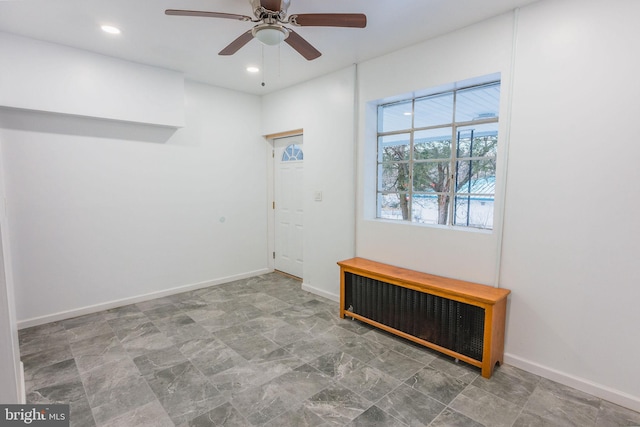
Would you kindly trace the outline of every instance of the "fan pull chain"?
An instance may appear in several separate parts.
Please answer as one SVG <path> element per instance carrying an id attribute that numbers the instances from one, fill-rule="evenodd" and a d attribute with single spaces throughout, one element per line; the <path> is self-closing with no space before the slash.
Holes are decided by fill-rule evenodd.
<path id="1" fill-rule="evenodd" d="M 261 67 L 262 79 L 261 86 L 263 87 L 266 85 L 264 79 L 265 74 L 264 70 L 265 66 L 264 55 L 264 46 L 262 43 L 261 50 L 261 63 L 262 61 Z"/>
<path id="2" fill-rule="evenodd" d="M 281 43 L 279 44 L 278 45 L 278 67 L 277 76 L 279 80 L 281 77 L 281 49 L 282 43 Z"/>

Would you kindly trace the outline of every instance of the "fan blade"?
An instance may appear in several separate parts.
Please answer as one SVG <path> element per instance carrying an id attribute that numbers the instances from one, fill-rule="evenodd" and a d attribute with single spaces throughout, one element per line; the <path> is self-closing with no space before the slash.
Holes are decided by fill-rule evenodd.
<path id="1" fill-rule="evenodd" d="M 281 11 L 281 7 L 282 5 L 281 0 L 260 0 L 260 3 L 263 8 L 267 10 L 275 12 L 279 12 Z"/>
<path id="2" fill-rule="evenodd" d="M 288 28 L 289 34 L 285 41 L 288 44 L 305 58 L 308 60 L 313 60 L 321 56 L 321 53 L 310 44 L 303 38 L 299 34 Z"/>
<path id="3" fill-rule="evenodd" d="M 232 55 L 249 42 L 253 39 L 252 31 L 248 29 L 248 31 L 244 33 L 219 52 L 219 55 Z"/>
<path id="4" fill-rule="evenodd" d="M 303 14 L 291 15 L 289 18 L 290 23 L 300 26 L 318 26 L 341 27 L 364 28 L 366 27 L 367 21 L 366 15 L 362 14 L 357 14 L 328 13 L 324 14 Z"/>
<path id="5" fill-rule="evenodd" d="M 167 9 L 165 12 L 166 15 L 183 16 L 209 17 L 219 18 L 232 19 L 243 21 L 251 21 L 251 18 L 249 16 L 233 14 L 215 12 L 184 10 Z"/>

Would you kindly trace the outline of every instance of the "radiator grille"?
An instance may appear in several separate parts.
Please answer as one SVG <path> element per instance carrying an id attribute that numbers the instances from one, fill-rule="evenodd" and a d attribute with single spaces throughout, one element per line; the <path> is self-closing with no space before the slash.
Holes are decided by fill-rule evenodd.
<path id="1" fill-rule="evenodd" d="M 345 302 L 344 309 L 395 329 L 477 360 L 482 361 L 483 350 L 484 312 L 483 308 L 413 290 L 350 273 L 345 273 Z"/>

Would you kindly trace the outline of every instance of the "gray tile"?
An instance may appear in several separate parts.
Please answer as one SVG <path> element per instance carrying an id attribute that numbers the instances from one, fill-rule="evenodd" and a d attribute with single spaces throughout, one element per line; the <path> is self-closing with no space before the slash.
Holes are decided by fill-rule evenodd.
<path id="1" fill-rule="evenodd" d="M 133 360 L 139 371 L 142 375 L 147 376 L 154 373 L 174 366 L 187 361 L 187 358 L 177 347 L 174 346 L 164 349 L 152 351 L 136 357 Z"/>
<path id="2" fill-rule="evenodd" d="M 213 336 L 222 341 L 226 343 L 244 339 L 250 338 L 256 335 L 254 329 L 244 323 L 240 323 L 218 330 L 213 333 Z"/>
<path id="3" fill-rule="evenodd" d="M 473 386 L 469 386 L 461 393 L 456 398 L 449 406 L 451 408 L 484 425 L 499 427 L 503 426 L 508 427 L 512 425 L 521 412 L 521 408 L 514 404 Z"/>
<path id="4" fill-rule="evenodd" d="M 322 418 L 312 412 L 304 407 L 297 407 L 292 410 L 285 413 L 277 417 L 264 425 L 264 427 L 323 427 L 329 425 L 324 422 Z"/>
<path id="5" fill-rule="evenodd" d="M 446 408 L 430 425 L 430 427 L 485 427 L 484 425 L 473 420 L 451 409 Z"/>
<path id="6" fill-rule="evenodd" d="M 449 376 L 443 372 L 427 367 L 418 372 L 406 381 L 405 383 L 415 389 L 444 404 L 449 404 L 467 385 L 459 380 Z"/>
<path id="7" fill-rule="evenodd" d="M 71 343 L 93 337 L 97 335 L 100 335 L 113 333 L 113 331 L 109 324 L 104 320 L 97 322 L 84 324 L 70 329 L 66 329 L 67 337 L 68 341 Z"/>
<path id="8" fill-rule="evenodd" d="M 325 324 L 330 325 L 330 327 L 317 336 L 324 341 L 338 348 L 343 346 L 348 343 L 359 338 L 359 335 L 344 328 L 338 327 L 328 322 L 324 322 Z"/>
<path id="9" fill-rule="evenodd" d="M 185 426 L 186 427 L 246 427 L 250 425 L 248 421 L 229 403 L 227 402 L 189 421 Z"/>
<path id="10" fill-rule="evenodd" d="M 362 396 L 372 402 L 376 402 L 391 390 L 395 389 L 402 382 L 394 378 L 373 367 L 364 365 L 352 371 L 339 381 L 340 385 L 346 387 Z"/>
<path id="11" fill-rule="evenodd" d="M 353 420 L 369 408 L 370 404 L 368 401 L 350 390 L 337 386 L 332 386 L 323 390 L 304 402 L 302 406 L 317 415 L 331 425 L 344 425 Z"/>
<path id="12" fill-rule="evenodd" d="M 539 377 L 531 374 L 523 375 L 521 371 L 514 368 L 509 369 L 505 366 L 495 370 L 490 379 L 478 377 L 471 383 L 475 386 L 522 407 L 532 394 L 539 382 Z"/>
<path id="13" fill-rule="evenodd" d="M 96 425 L 92 410 L 86 398 L 84 398 L 81 400 L 70 403 L 70 427 L 92 427 Z"/>
<path id="14" fill-rule="evenodd" d="M 317 336 L 324 333 L 333 327 L 331 323 L 319 318 L 316 316 L 308 316 L 310 317 L 291 319 L 285 319 L 286 322 L 298 328 L 302 331 L 308 334 L 313 336 Z"/>
<path id="15" fill-rule="evenodd" d="M 480 376 L 480 369 L 467 364 L 463 362 L 456 363 L 453 358 L 445 356 L 435 358 L 429 365 L 429 366 L 442 372 L 467 384 L 471 383 Z"/>
<path id="16" fill-rule="evenodd" d="M 515 422 L 514 426 L 541 425 L 573 425 L 580 426 L 595 425 L 600 405 L 600 400 L 590 395 L 546 379 L 542 379 L 528 400 L 521 415 Z"/>
<path id="17" fill-rule="evenodd" d="M 194 321 L 199 322 L 206 320 L 219 318 L 228 315 L 225 311 L 213 308 L 210 305 L 205 307 L 186 311 L 183 312 L 194 320 Z"/>
<path id="18" fill-rule="evenodd" d="M 145 314 L 141 312 L 137 312 L 125 316 L 112 318 L 105 320 L 116 334 L 118 331 L 125 330 L 129 330 L 143 324 L 150 322 L 150 320 Z"/>
<path id="19" fill-rule="evenodd" d="M 290 303 L 281 300 L 277 298 L 266 295 L 262 300 L 260 300 L 252 303 L 252 305 L 261 310 L 267 313 L 274 313 L 274 312 L 287 310 L 293 307 Z"/>
<path id="20" fill-rule="evenodd" d="M 640 413 L 632 411 L 609 402 L 601 401 L 600 407 L 596 423 L 596 427 L 609 427 L 632 426 L 640 426 Z"/>
<path id="21" fill-rule="evenodd" d="M 21 360 L 23 363 L 26 371 L 34 368 L 51 365 L 66 360 L 73 359 L 73 356 L 70 345 L 65 342 L 63 342 L 49 347 L 45 350 L 24 355 L 21 355 Z"/>
<path id="22" fill-rule="evenodd" d="M 336 348 L 319 339 L 304 339 L 285 346 L 285 350 L 295 355 L 303 361 L 309 362 L 326 353 L 336 351 Z"/>
<path id="23" fill-rule="evenodd" d="M 302 360 L 288 352 L 281 347 L 266 354 L 253 359 L 251 362 L 258 367 L 264 367 L 266 370 L 272 367 L 279 366 L 285 369 L 294 369 L 304 364 Z"/>
<path id="24" fill-rule="evenodd" d="M 117 319 L 127 317 L 134 317 L 138 316 L 142 313 L 140 308 L 135 304 L 131 304 L 129 305 L 123 306 L 107 310 L 104 313 L 104 318 L 107 320 Z"/>
<path id="25" fill-rule="evenodd" d="M 372 406 L 347 425 L 350 427 L 405 427 L 405 424 L 396 419 L 381 409 L 376 406 Z"/>
<path id="26" fill-rule="evenodd" d="M 102 390 L 91 405 L 95 420 L 98 425 L 103 424 L 134 409 L 156 400 L 155 396 L 144 379 L 139 375 L 120 379 L 117 384 L 112 383 L 113 387 L 109 389 Z"/>
<path id="27" fill-rule="evenodd" d="M 169 303 L 161 305 L 148 309 L 150 310 L 143 310 L 144 314 L 152 321 L 156 321 L 164 318 L 179 314 L 181 313 L 181 310 L 172 303 Z"/>
<path id="28" fill-rule="evenodd" d="M 207 339 L 213 337 L 212 333 L 199 324 L 195 323 L 180 327 L 170 328 L 164 331 L 165 335 L 169 338 L 169 340 L 175 344 L 179 344 L 189 340 L 198 339 Z"/>
<path id="29" fill-rule="evenodd" d="M 337 326 L 343 328 L 359 335 L 365 334 L 374 328 L 374 327 L 366 323 L 355 320 L 351 320 L 346 318 L 345 319 L 341 319 Z M 335 315 L 339 318 L 337 314 Z"/>
<path id="30" fill-rule="evenodd" d="M 65 329 L 70 329 L 78 327 L 84 325 L 89 324 L 98 323 L 106 319 L 104 317 L 104 312 L 98 312 L 76 317 L 69 319 L 63 320 L 60 322 Z"/>
<path id="31" fill-rule="evenodd" d="M 233 301 L 234 297 L 226 292 L 225 290 L 217 286 L 216 287 L 212 287 L 202 291 L 199 295 L 200 298 L 210 304 L 213 303 L 223 303 L 229 301 Z"/>
<path id="32" fill-rule="evenodd" d="M 195 322 L 193 319 L 184 313 L 180 312 L 181 313 L 176 314 L 153 321 L 153 324 L 161 331 L 167 332 L 165 330 L 178 328 L 187 325 L 194 324 Z"/>
<path id="33" fill-rule="evenodd" d="M 40 325 L 18 330 L 19 336 L 19 344 L 22 352 L 23 348 L 33 341 L 57 335 L 63 336 L 66 332 L 63 326 L 59 321 L 46 324 Z"/>
<path id="34" fill-rule="evenodd" d="M 76 342 L 71 344 L 71 349 L 80 372 L 85 372 L 99 365 L 119 360 L 124 357 L 128 357 L 126 352 L 115 335 L 112 333 L 98 336 Z"/>
<path id="35" fill-rule="evenodd" d="M 180 353 L 187 357 L 201 372 L 207 376 L 211 376 L 238 365 L 244 363 L 245 359 L 218 339 L 212 338 L 207 339 L 196 339 L 183 342 L 178 346 Z"/>
<path id="36" fill-rule="evenodd" d="M 401 354 L 391 350 L 382 353 L 367 362 L 371 366 L 375 367 L 395 378 L 401 380 L 405 380 L 409 378 L 424 367 L 425 365 L 419 362 Z"/>
<path id="37" fill-rule="evenodd" d="M 166 349 L 171 347 L 175 344 L 163 333 L 158 331 L 154 331 L 155 327 L 153 329 L 149 329 L 138 335 L 133 334 L 128 336 L 126 341 L 122 344 L 128 354 L 132 357 L 143 355 L 152 351 Z"/>
<path id="38" fill-rule="evenodd" d="M 37 390 L 43 387 L 51 386 L 59 384 L 74 382 L 80 379 L 79 373 L 74 359 L 69 359 L 64 361 L 41 367 L 35 367 L 25 372 L 25 384 L 27 393 Z"/>
<path id="39" fill-rule="evenodd" d="M 138 383 L 140 374 L 135 365 L 129 358 L 122 358 L 122 359 L 95 366 L 94 368 L 82 373 L 81 377 L 88 400 L 92 407 L 98 406 L 105 402 L 111 395 L 114 389 L 125 388 L 131 383 Z"/>
<path id="40" fill-rule="evenodd" d="M 213 333 L 242 323 L 246 320 L 243 315 L 229 315 L 228 313 L 223 316 L 213 318 L 209 318 L 198 322 L 198 324 L 202 326 L 209 331 Z"/>
<path id="41" fill-rule="evenodd" d="M 181 310 L 189 310 L 200 309 L 208 306 L 208 302 L 201 298 L 197 296 L 190 296 L 186 298 L 177 298 L 177 301 L 174 302 L 174 305 Z"/>
<path id="42" fill-rule="evenodd" d="M 122 327 L 115 331 L 115 333 L 118 338 L 123 344 L 141 337 L 154 333 L 161 332 L 154 323 L 149 321 L 141 324 L 132 324 L 128 327 Z"/>
<path id="43" fill-rule="evenodd" d="M 79 378 L 75 380 L 67 383 L 61 383 L 54 385 L 44 386 L 36 390 L 31 391 L 26 397 L 29 404 L 69 404 L 80 401 L 86 400 L 86 396 L 82 383 Z"/>
<path id="44" fill-rule="evenodd" d="M 328 375 L 334 379 L 339 380 L 346 377 L 350 373 L 356 369 L 364 365 L 364 363 L 343 352 L 336 351 L 336 352 L 327 353 L 310 362 L 309 365 Z"/>
<path id="45" fill-rule="evenodd" d="M 291 369 L 281 365 L 276 364 L 272 365 L 260 365 L 250 362 L 246 362 L 232 367 L 214 375 L 208 377 L 213 384 L 225 395 L 235 395 L 248 389 L 265 383 L 287 372 L 291 372 Z"/>
<path id="46" fill-rule="evenodd" d="M 56 327 L 50 329 L 37 327 L 38 329 L 30 328 L 27 333 L 20 333 L 19 343 L 21 356 L 44 352 L 53 347 L 68 345 L 68 341 L 66 331 L 60 324 Z M 52 332 L 47 333 L 48 329 Z"/>
<path id="47" fill-rule="evenodd" d="M 172 300 L 168 297 L 162 297 L 140 302 L 135 304 L 142 312 L 147 312 L 158 308 L 164 306 L 168 305 L 172 305 Z"/>
<path id="48" fill-rule="evenodd" d="M 410 341 L 381 330 L 373 329 L 362 336 L 368 339 L 384 346 L 388 349 L 404 355 L 425 365 L 427 365 L 441 354 L 423 346 L 419 345 Z"/>
<path id="49" fill-rule="evenodd" d="M 133 426 L 138 427 L 174 427 L 174 424 L 158 401 L 153 401 L 135 408 L 104 423 L 99 427 L 129 427 Z"/>
<path id="50" fill-rule="evenodd" d="M 261 335 L 277 344 L 282 346 L 290 344 L 308 338 L 312 338 L 312 336 L 305 332 L 293 326 L 288 324 L 284 324 L 284 325 L 261 333 Z"/>
<path id="51" fill-rule="evenodd" d="M 189 362 L 186 362 L 168 369 L 156 372 L 148 380 L 150 385 L 160 402 L 175 424 L 184 423 L 199 416 L 224 403 L 226 399 L 211 382 Z"/>
<path id="52" fill-rule="evenodd" d="M 384 346 L 380 345 L 358 335 L 354 336 L 354 337 L 341 340 L 343 344 L 339 348 L 340 350 L 353 356 L 364 362 L 368 362 L 386 352 L 387 350 Z"/>
<path id="53" fill-rule="evenodd" d="M 230 403 L 250 422 L 255 425 L 263 424 L 284 413 L 291 409 L 295 401 L 286 389 L 271 381 L 267 383 L 254 387 L 248 389 L 234 396 Z"/>
<path id="54" fill-rule="evenodd" d="M 224 342 L 237 353 L 246 359 L 249 360 L 262 356 L 279 348 L 277 344 L 260 335 L 255 335 L 255 336 Z"/>
<path id="55" fill-rule="evenodd" d="M 293 370 L 285 373 L 270 381 L 281 389 L 289 394 L 291 399 L 299 402 L 303 400 L 307 399 L 332 384 L 331 377 L 308 365 L 303 365 Z"/>
<path id="56" fill-rule="evenodd" d="M 397 419 L 412 427 L 422 427 L 426 426 L 438 416 L 444 409 L 445 405 L 404 384 L 402 384 L 378 401 L 376 405 Z"/>

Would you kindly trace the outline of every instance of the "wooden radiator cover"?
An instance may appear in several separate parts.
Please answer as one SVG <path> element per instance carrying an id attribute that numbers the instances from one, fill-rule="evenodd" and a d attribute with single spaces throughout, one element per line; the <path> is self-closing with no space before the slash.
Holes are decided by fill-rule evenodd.
<path id="1" fill-rule="evenodd" d="M 340 317 L 349 316 L 481 368 L 483 377 L 490 378 L 496 363 L 502 363 L 504 350 L 504 335 L 508 290 L 442 277 L 405 269 L 360 258 L 337 262 L 341 269 L 340 308 Z"/>

